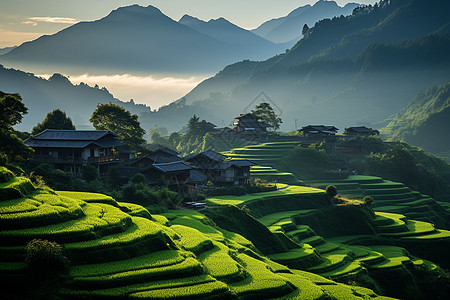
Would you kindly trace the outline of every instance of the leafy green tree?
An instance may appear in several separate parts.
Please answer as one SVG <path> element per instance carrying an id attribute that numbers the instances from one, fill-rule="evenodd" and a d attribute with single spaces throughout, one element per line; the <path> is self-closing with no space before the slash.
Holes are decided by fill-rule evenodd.
<path id="1" fill-rule="evenodd" d="M 143 136 L 146 132 L 140 125 L 137 115 L 131 113 L 119 105 L 108 103 L 110 104 L 98 104 L 96 109 L 91 116 L 90 121 L 96 130 L 109 130 L 119 135 L 119 138 L 128 144 L 133 149 L 137 152 L 141 151 L 140 146 L 145 143 Z"/>
<path id="2" fill-rule="evenodd" d="M 23 103 L 19 94 L 7 94 L 0 91 L 0 154 L 7 158 L 8 162 L 13 163 L 17 163 L 25 161 L 31 158 L 33 154 L 33 150 L 22 141 L 15 133 L 13 127 L 21 122 L 24 114 L 28 113 L 28 110 Z"/>
<path id="3" fill-rule="evenodd" d="M 330 185 L 326 187 L 326 193 L 330 198 L 334 198 L 338 193 L 336 187 L 334 185 Z"/>
<path id="4" fill-rule="evenodd" d="M 275 131 L 279 129 L 282 122 L 281 118 L 278 117 L 269 103 L 265 102 L 263 102 L 256 106 L 255 108 L 256 109 L 251 111 L 251 113 L 257 116 L 260 120 L 265 122 L 272 126 Z"/>
<path id="5" fill-rule="evenodd" d="M 97 180 L 99 177 L 99 173 L 98 169 L 94 166 L 90 165 L 83 165 L 81 169 L 82 177 L 85 181 L 90 182 Z"/>
<path id="6" fill-rule="evenodd" d="M 38 123 L 32 130 L 32 135 L 35 135 L 47 129 L 75 130 L 76 129 L 70 117 L 67 117 L 66 113 L 60 109 L 56 109 L 48 113 L 42 123 Z"/>

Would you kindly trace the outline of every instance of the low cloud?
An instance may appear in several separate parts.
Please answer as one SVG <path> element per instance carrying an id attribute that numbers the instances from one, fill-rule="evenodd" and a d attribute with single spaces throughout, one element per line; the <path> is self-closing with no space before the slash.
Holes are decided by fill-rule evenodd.
<path id="1" fill-rule="evenodd" d="M 25 21 L 23 22 L 22 23 L 22 24 L 31 25 L 33 26 L 37 26 L 38 24 L 38 23 L 31 21 Z"/>
<path id="2" fill-rule="evenodd" d="M 31 21 L 29 22 L 43 22 L 50 23 L 69 24 L 74 24 L 79 22 L 79 20 L 73 18 L 55 17 L 31 17 L 27 19 Z"/>
<path id="3" fill-rule="evenodd" d="M 94 75 L 84 74 L 69 77 L 72 83 L 77 84 L 83 82 L 91 86 L 97 84 L 101 87 L 105 87 L 117 98 L 123 101 L 128 101 L 132 99 L 137 103 L 142 103 L 148 105 L 153 109 L 158 108 L 182 97 L 186 94 L 202 81 L 211 75 L 184 77 L 167 77 L 145 76 L 137 76 L 128 74 L 116 75 Z"/>

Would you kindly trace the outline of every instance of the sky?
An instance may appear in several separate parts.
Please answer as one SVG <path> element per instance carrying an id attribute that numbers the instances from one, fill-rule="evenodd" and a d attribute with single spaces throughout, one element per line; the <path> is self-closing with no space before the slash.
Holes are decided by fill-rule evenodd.
<path id="1" fill-rule="evenodd" d="M 317 0 L 192 0 L 29 0 L 0 0 L 0 48 L 15 46 L 27 41 L 33 40 L 45 34 L 53 34 L 80 21 L 93 21 L 106 16 L 113 10 L 119 7 L 135 4 L 143 6 L 153 5 L 175 20 L 179 20 L 185 13 L 206 20 L 223 17 L 239 26 L 248 29 L 253 29 L 268 20 L 286 15 L 293 10 L 307 4 L 314 4 Z M 94 76 L 90 74 L 65 74 L 75 84 L 83 82 L 92 86 L 97 84 L 101 87 L 105 87 L 116 97 L 124 101 L 132 99 L 137 103 L 144 103 L 154 109 L 178 99 L 185 95 L 199 83 L 214 74 L 194 74 L 186 77 L 178 74 L 168 77 L 159 77 L 155 74 L 140 76 L 133 74 L 120 74 L 109 76 Z M 343 6 L 351 1 L 363 4 L 374 4 L 376 0 L 364 0 L 354 1 L 336 0 L 338 5 Z M 36 74 L 48 78 L 50 74 Z M 35 73 L 33 69 L 23 70 Z M 60 72 L 56 69 L 54 73 Z"/>

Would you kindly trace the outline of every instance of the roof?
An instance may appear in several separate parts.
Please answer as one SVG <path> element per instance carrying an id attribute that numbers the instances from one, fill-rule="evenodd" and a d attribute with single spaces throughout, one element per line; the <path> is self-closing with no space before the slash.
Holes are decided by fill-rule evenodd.
<path id="1" fill-rule="evenodd" d="M 86 147 L 90 145 L 95 145 L 99 147 L 107 148 L 125 145 L 122 141 L 117 140 L 103 141 L 87 141 L 55 140 L 37 140 L 30 138 L 26 140 L 25 139 L 24 143 L 31 147 L 36 148 L 62 148 L 81 149 Z"/>
<path id="2" fill-rule="evenodd" d="M 238 167 L 245 167 L 256 166 L 257 164 L 248 160 L 231 160 L 230 163 Z"/>
<path id="3" fill-rule="evenodd" d="M 42 132 L 30 138 L 36 140 L 55 140 L 78 141 L 96 141 L 110 134 L 113 137 L 118 137 L 118 135 L 108 130 L 61 130 L 47 129 Z"/>
<path id="4" fill-rule="evenodd" d="M 159 144 L 150 144 L 152 145 L 147 145 L 145 146 L 155 152 L 162 152 L 167 153 L 167 154 L 176 156 L 180 154 L 179 153 L 169 148 Z"/>
<path id="5" fill-rule="evenodd" d="M 265 122 L 257 120 L 260 119 L 255 115 L 251 113 L 246 113 L 248 114 L 242 114 L 238 117 L 234 118 L 238 120 L 235 124 L 245 128 L 262 128 L 273 127 L 273 126 Z"/>
<path id="6" fill-rule="evenodd" d="M 189 155 L 185 157 L 185 160 L 188 161 L 200 156 L 204 156 L 208 158 L 217 162 L 221 162 L 225 160 L 228 157 L 212 150 L 208 150 L 201 153 L 194 155 Z"/>
<path id="7" fill-rule="evenodd" d="M 311 131 L 328 132 L 332 132 L 334 133 L 339 130 L 339 129 L 334 126 L 318 125 L 309 125 L 304 127 L 299 131 Z"/>
<path id="8" fill-rule="evenodd" d="M 373 131 L 372 128 L 369 128 L 365 126 L 359 126 L 357 127 L 353 127 L 345 128 L 345 131 L 354 131 L 358 133 L 371 133 Z"/>
<path id="9" fill-rule="evenodd" d="M 179 162 L 174 162 L 157 164 L 153 164 L 152 167 L 156 169 L 165 173 L 172 172 L 183 171 L 187 170 L 191 170 L 194 168 L 181 161 L 177 161 Z"/>
<path id="10" fill-rule="evenodd" d="M 197 170 L 193 169 L 191 170 L 190 171 L 190 182 L 205 182 L 207 181 L 207 177 L 204 174 Z"/>

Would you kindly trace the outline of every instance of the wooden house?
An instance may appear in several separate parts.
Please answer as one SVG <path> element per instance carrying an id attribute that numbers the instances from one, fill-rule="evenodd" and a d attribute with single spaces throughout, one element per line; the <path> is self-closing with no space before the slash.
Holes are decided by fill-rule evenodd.
<path id="1" fill-rule="evenodd" d="M 178 152 L 165 147 L 155 149 L 151 154 L 133 160 L 128 163 L 128 166 L 131 167 L 143 169 L 149 167 L 154 164 L 162 163 L 166 163 L 179 161 L 183 160 L 178 156 Z"/>
<path id="2" fill-rule="evenodd" d="M 259 120 L 257 116 L 251 113 L 246 113 L 248 114 L 243 114 L 233 119 L 235 119 L 234 125 L 237 133 L 248 134 L 266 134 L 267 132 L 267 128 L 269 128 L 274 127 L 269 124 L 265 122 Z"/>
<path id="3" fill-rule="evenodd" d="M 378 130 L 374 130 L 371 128 L 369 128 L 364 126 L 360 126 L 358 127 L 353 127 L 345 128 L 345 132 L 344 133 L 345 135 L 356 136 L 366 136 L 379 135 L 379 131 Z"/>
<path id="4" fill-rule="evenodd" d="M 304 137 L 311 138 L 320 138 L 332 136 L 336 135 L 339 129 L 334 126 L 316 125 L 307 125 L 298 131 L 302 132 Z"/>
<path id="5" fill-rule="evenodd" d="M 257 164 L 247 160 L 232 160 L 226 161 L 227 157 L 221 154 L 211 150 L 208 150 L 199 154 L 186 157 L 185 161 L 202 173 L 207 177 L 207 180 L 219 185 L 225 185 L 233 184 L 235 185 L 244 184 L 250 179 L 250 167 Z"/>
<path id="6" fill-rule="evenodd" d="M 71 172 L 76 176 L 81 176 L 81 166 L 86 164 L 95 166 L 99 169 L 100 176 L 104 176 L 108 175 L 113 167 L 124 161 L 128 161 L 132 157 L 132 153 L 125 143 L 117 139 L 118 135 L 108 130 L 55 130 L 47 129 L 42 132 L 25 140 L 25 143 L 35 150 L 33 160 L 36 163 L 46 163 L 53 164 L 55 167 L 64 171 Z"/>

